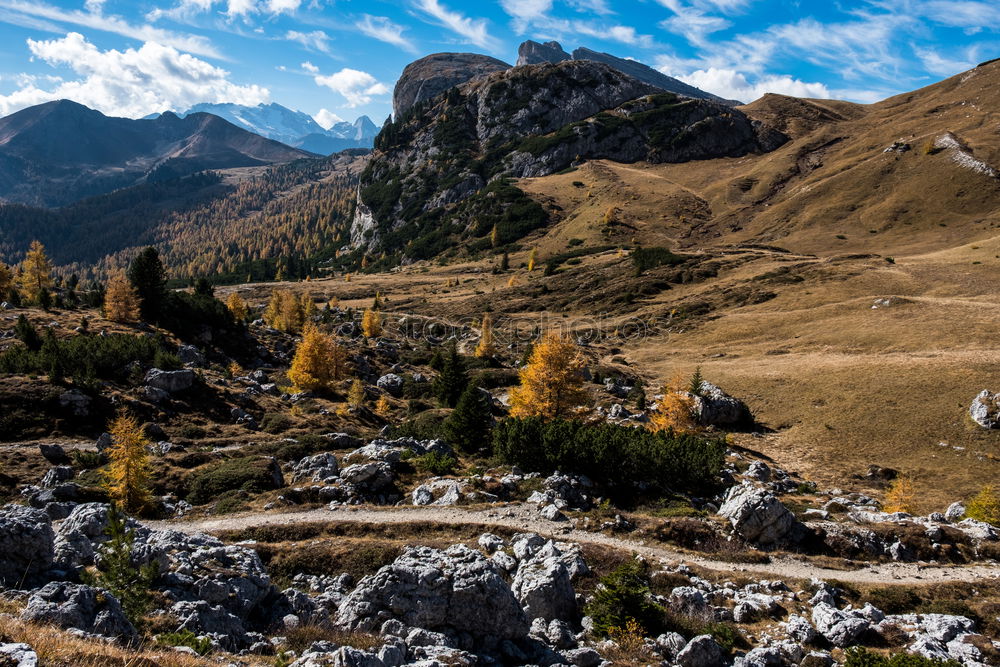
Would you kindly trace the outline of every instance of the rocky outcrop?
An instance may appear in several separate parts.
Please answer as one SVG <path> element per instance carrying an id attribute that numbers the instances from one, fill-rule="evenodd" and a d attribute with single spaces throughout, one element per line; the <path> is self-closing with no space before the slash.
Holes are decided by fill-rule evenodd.
<path id="1" fill-rule="evenodd" d="M 520 564 L 512 584 L 512 591 L 530 619 L 542 618 L 548 621 L 558 620 L 567 621 L 576 621 L 577 607 L 569 569 L 565 565 L 561 552 L 551 541 L 529 558 Z"/>
<path id="2" fill-rule="evenodd" d="M 716 385 L 702 381 L 698 395 L 693 397 L 695 405 L 694 410 L 699 423 L 704 426 L 739 427 L 753 426 L 754 421 L 751 411 L 742 401 L 729 395 Z"/>
<path id="3" fill-rule="evenodd" d="M 91 634 L 128 641 L 137 637 L 136 630 L 125 616 L 118 599 L 106 591 L 88 586 L 61 582 L 53 582 L 32 593 L 20 617 L 24 620 L 56 625 L 63 628 L 72 628 Z"/>
<path id="4" fill-rule="evenodd" d="M 396 619 L 407 626 L 437 632 L 465 632 L 477 638 L 517 639 L 527 634 L 528 623 L 518 601 L 494 564 L 477 551 L 459 544 L 443 551 L 427 547 L 410 547 L 391 564 L 380 569 L 376 574 L 365 577 L 340 605 L 337 616 L 337 624 L 350 629 L 368 631 L 378 630 L 386 620 Z"/>
<path id="5" fill-rule="evenodd" d="M 518 58 L 516 66 L 530 65 L 544 63 L 558 63 L 563 61 L 572 59 L 572 56 L 564 50 L 559 42 L 555 41 L 540 43 L 532 40 L 528 40 L 520 44 L 518 50 Z"/>
<path id="6" fill-rule="evenodd" d="M 462 53 L 440 53 L 427 56 L 407 65 L 396 84 L 393 95 L 393 113 L 396 118 L 400 117 L 416 104 L 432 99 L 447 90 L 481 76 L 511 68 L 507 63 L 485 55 Z"/>
<path id="7" fill-rule="evenodd" d="M 981 427 L 989 429 L 996 429 L 1000 428 L 1000 393 L 992 393 L 988 390 L 984 389 L 973 401 L 969 410 L 970 417 Z"/>
<path id="8" fill-rule="evenodd" d="M 749 483 L 730 488 L 718 513 L 729 520 L 736 534 L 745 540 L 764 546 L 771 546 L 790 540 L 799 525 L 793 514 L 773 495 Z"/>
<path id="9" fill-rule="evenodd" d="M 337 479 L 340 471 L 338 461 L 332 453 L 322 453 L 303 458 L 294 465 L 292 473 L 292 484 L 297 483 L 302 480 L 306 480 L 314 482 L 325 482 Z"/>
<path id="10" fill-rule="evenodd" d="M 401 115 L 383 129 L 378 142 L 379 150 L 362 176 L 360 192 L 362 203 L 350 236 L 354 245 L 374 249 L 380 247 L 388 232 L 395 231 L 425 215 L 435 215 L 435 229 L 450 221 L 437 216 L 444 207 L 452 225 L 472 228 L 486 208 L 492 213 L 510 199 L 494 197 L 459 207 L 499 177 L 534 177 L 556 173 L 582 159 L 607 159 L 629 164 L 641 160 L 657 163 L 737 156 L 774 149 L 787 139 L 750 120 L 742 112 L 715 101 L 681 97 L 626 74 L 609 65 L 591 60 L 569 60 L 505 69 L 472 79 Z M 397 87 L 398 94 L 409 98 L 412 85 L 405 75 Z M 385 250 L 407 252 L 405 240 Z M 474 229 L 477 236 L 485 236 L 491 229 Z M 406 234 L 394 234 L 392 238 L 412 238 Z"/>
<path id="11" fill-rule="evenodd" d="M 190 369 L 184 369 L 168 371 L 155 368 L 149 370 L 145 377 L 146 386 L 166 392 L 170 394 L 186 390 L 192 386 L 195 380 L 195 373 Z"/>
<path id="12" fill-rule="evenodd" d="M 54 535 L 48 515 L 42 510 L 11 504 L 0 506 L 0 585 L 17 587 L 43 573 L 52 567 L 54 552 Z"/>

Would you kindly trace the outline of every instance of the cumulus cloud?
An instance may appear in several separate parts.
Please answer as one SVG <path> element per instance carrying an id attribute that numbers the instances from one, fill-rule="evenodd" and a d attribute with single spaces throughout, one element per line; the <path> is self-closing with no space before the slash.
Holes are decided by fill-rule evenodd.
<path id="1" fill-rule="evenodd" d="M 320 71 L 318 67 L 307 60 L 300 65 L 302 69 L 309 73 L 316 74 Z"/>
<path id="2" fill-rule="evenodd" d="M 118 16 L 113 16 L 94 11 L 70 10 L 52 6 L 43 2 L 19 0 L 4 0 L 2 8 L 5 14 L 11 15 L 9 20 L 32 17 L 62 24 L 69 24 L 116 34 L 136 41 L 153 42 L 193 54 L 211 57 L 220 57 L 220 53 L 208 39 L 200 36 L 181 34 L 148 25 L 135 25 Z"/>
<path id="3" fill-rule="evenodd" d="M 299 43 L 308 50 L 329 53 L 330 50 L 329 45 L 330 38 L 324 31 L 317 30 L 306 33 L 294 30 L 288 30 L 285 35 L 285 39 Z"/>
<path id="4" fill-rule="evenodd" d="M 767 93 L 774 93 L 798 97 L 815 98 L 830 98 L 831 94 L 827 86 L 821 83 L 804 82 L 787 75 L 766 75 L 749 82 L 745 75 L 735 70 L 710 68 L 706 70 L 698 70 L 684 76 L 677 77 L 684 82 L 724 98 L 750 102 L 757 99 Z"/>
<path id="5" fill-rule="evenodd" d="M 256 85 L 240 86 L 229 81 L 228 72 L 170 46 L 149 42 L 136 49 L 102 51 L 78 33 L 71 32 L 63 38 L 43 41 L 27 40 L 32 56 L 53 66 L 68 66 L 81 78 L 61 82 L 45 90 L 32 81 L 8 95 L 0 95 L 0 112 L 4 115 L 28 106 L 58 99 L 70 99 L 110 115 L 130 117 L 139 117 L 168 109 L 185 109 L 199 102 L 232 103 L 254 105 L 269 101 L 269 90 Z"/>
<path id="6" fill-rule="evenodd" d="M 444 6 L 437 0 L 415 0 L 414 5 L 417 9 L 428 15 L 438 24 L 450 30 L 467 42 L 489 50 L 496 50 L 499 46 L 499 41 L 489 33 L 486 20 L 482 19 L 472 19 L 458 12 L 451 10 Z"/>
<path id="7" fill-rule="evenodd" d="M 328 130 L 333 126 L 338 123 L 344 122 L 344 119 L 332 112 L 324 108 L 323 108 L 313 116 L 314 120 L 324 129 Z"/>
<path id="8" fill-rule="evenodd" d="M 319 75 L 313 78 L 317 84 L 328 88 L 344 97 L 347 102 L 347 107 L 352 108 L 370 103 L 374 97 L 389 94 L 389 88 L 367 72 L 345 68 L 331 75 Z"/>
<path id="9" fill-rule="evenodd" d="M 386 17 L 375 16 L 364 14 L 362 19 L 356 22 L 356 26 L 363 34 L 380 41 L 391 44 L 411 53 L 418 53 L 418 48 L 402 34 L 407 29 L 395 23 Z"/>

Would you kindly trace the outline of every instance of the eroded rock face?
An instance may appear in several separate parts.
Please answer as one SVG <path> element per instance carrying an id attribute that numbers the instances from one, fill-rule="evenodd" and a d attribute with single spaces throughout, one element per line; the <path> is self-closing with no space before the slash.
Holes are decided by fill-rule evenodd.
<path id="1" fill-rule="evenodd" d="M 513 580 L 512 590 L 528 617 L 533 619 L 542 618 L 548 621 L 558 620 L 575 622 L 577 614 L 575 594 L 571 581 L 571 573 L 565 564 L 561 551 L 551 542 L 549 542 L 530 558 L 521 563 Z"/>
<path id="2" fill-rule="evenodd" d="M 1000 428 L 1000 393 L 992 393 L 988 390 L 984 389 L 973 401 L 969 410 L 970 416 L 974 422 L 984 428 L 991 429 L 995 429 Z"/>
<path id="3" fill-rule="evenodd" d="M 552 63 L 556 63 L 571 59 L 573 57 L 564 50 L 559 42 L 553 41 L 543 43 L 539 43 L 532 40 L 528 40 L 519 45 L 518 52 L 518 59 L 516 63 L 517 66 L 529 65 L 543 63 L 547 62 Z"/>
<path id="4" fill-rule="evenodd" d="M 718 513 L 729 520 L 735 532 L 745 540 L 766 546 L 775 545 L 791 538 L 798 524 L 793 514 L 773 495 L 748 483 L 730 489 L 722 506 Z"/>
<path id="5" fill-rule="evenodd" d="M 380 569 L 376 574 L 365 577 L 340 605 L 336 622 L 346 628 L 367 631 L 377 630 L 386 620 L 397 619 L 409 627 L 441 632 L 465 632 L 477 638 L 517 639 L 528 634 L 528 622 L 517 600 L 495 565 L 479 552 L 462 545 L 457 545 L 443 551 L 427 547 L 409 547 L 395 562 Z"/>
<path id="6" fill-rule="evenodd" d="M 462 53 L 440 53 L 427 56 L 408 65 L 403 71 L 396 85 L 393 96 L 393 114 L 398 118 L 416 104 L 433 98 L 451 88 L 481 76 L 511 68 L 509 64 L 485 55 Z"/>
<path id="7" fill-rule="evenodd" d="M 53 566 L 54 548 L 54 535 L 49 516 L 43 510 L 11 504 L 0 507 L 0 585 L 11 587 L 19 586 L 46 571 Z"/>
<path id="8" fill-rule="evenodd" d="M 59 582 L 51 582 L 31 595 L 21 616 L 23 620 L 52 624 L 65 628 L 73 628 L 92 634 L 128 641 L 137 636 L 136 630 L 125 616 L 117 599 L 106 591 L 84 585 Z"/>

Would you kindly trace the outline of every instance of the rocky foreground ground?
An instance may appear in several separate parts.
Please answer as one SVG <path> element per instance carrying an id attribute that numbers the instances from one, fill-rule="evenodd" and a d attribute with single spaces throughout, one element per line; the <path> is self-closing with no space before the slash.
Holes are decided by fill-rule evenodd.
<path id="1" fill-rule="evenodd" d="M 961 506 L 925 517 L 883 513 L 874 499 L 833 490 L 823 507 L 797 517 L 776 497 L 794 483 L 785 472 L 730 452 L 730 486 L 716 497 L 699 500 L 704 525 L 723 526 L 726 541 L 806 556 L 811 543 L 845 543 L 877 563 L 856 571 L 834 570 L 775 551 L 772 560 L 739 563 L 682 548 L 658 546 L 621 515 L 600 522 L 587 513 L 595 501 L 589 479 L 558 474 L 545 478 L 510 470 L 501 478 L 486 476 L 475 485 L 461 479 L 429 478 L 403 499 L 388 493 L 401 459 L 415 452 L 447 448 L 438 441 L 385 440 L 345 443 L 348 436 L 330 435 L 330 441 L 358 445 L 346 455 L 323 452 L 274 470 L 293 482 L 265 512 L 206 519 L 184 502 L 172 505 L 178 518 L 156 522 L 131 521 L 133 566 L 156 563 L 155 607 L 146 621 L 161 639 L 183 643 L 176 651 L 192 654 L 211 650 L 232 664 L 333 665 L 545 665 L 658 664 L 688 667 L 719 665 L 831 665 L 842 659 L 845 648 L 861 644 L 969 665 L 995 664 L 1000 648 L 995 632 L 999 619 L 906 607 L 889 596 L 891 610 L 862 599 L 851 583 L 961 582 L 992 591 L 998 571 L 990 560 L 998 535 L 991 525 L 964 518 Z M 83 582 L 80 574 L 100 561 L 107 537 L 108 505 L 60 499 L 71 474 L 56 465 L 37 486 L 24 489 L 28 505 L 10 504 L 0 507 L 0 578 L 8 622 L 59 626 L 78 636 L 127 644 L 146 639 L 111 593 Z M 261 525 L 277 530 L 323 521 L 364 521 L 382 527 L 412 521 L 496 526 L 464 544 L 422 546 L 417 538 L 390 563 L 357 580 L 349 574 L 298 575 L 278 586 L 251 540 L 226 541 L 201 531 L 238 531 Z M 618 628 L 609 639 L 590 614 L 596 596 L 613 584 L 587 564 L 588 543 L 636 552 L 651 582 L 638 593 L 670 619 L 651 639 Z M 29 641 L 0 645 L 8 664 L 30 666 L 36 658 Z M 504 486 L 515 487 L 527 476 L 536 479 L 536 490 L 520 504 L 501 500 Z M 316 640 L 290 650 L 288 636 L 315 631 Z M 302 512 L 304 499 L 318 500 L 329 506 Z"/>

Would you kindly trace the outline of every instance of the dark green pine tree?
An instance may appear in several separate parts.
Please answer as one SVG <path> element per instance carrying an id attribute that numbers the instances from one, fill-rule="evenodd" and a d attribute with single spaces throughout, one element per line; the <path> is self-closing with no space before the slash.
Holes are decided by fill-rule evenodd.
<path id="1" fill-rule="evenodd" d="M 128 268 L 127 277 L 137 291 L 141 301 L 140 310 L 144 319 L 155 322 L 163 313 L 167 293 L 166 286 L 166 272 L 156 249 L 152 247 L 147 247 L 132 261 Z"/>
<path id="2" fill-rule="evenodd" d="M 443 432 L 446 439 L 450 444 L 468 453 L 472 453 L 489 446 L 489 436 L 493 423 L 491 400 L 489 394 L 481 390 L 477 382 L 471 382 L 462 393 L 455 409 L 443 425 Z"/>
<path id="3" fill-rule="evenodd" d="M 108 521 L 105 532 L 109 539 L 101 547 L 98 553 L 96 572 L 82 577 L 86 583 L 106 589 L 120 601 L 123 610 L 133 625 L 141 625 L 144 615 L 152 609 L 151 588 L 158 575 L 158 570 L 156 562 L 138 566 L 133 562 L 134 540 L 134 531 L 126 526 L 126 517 L 113 503 L 108 510 Z"/>
<path id="4" fill-rule="evenodd" d="M 509 254 L 505 251 L 503 254 L 500 266 L 500 271 L 505 272 L 509 270 Z"/>
<path id="5" fill-rule="evenodd" d="M 458 401 L 469 382 L 464 361 L 457 351 L 457 346 L 453 340 L 448 354 L 445 358 L 442 369 L 434 381 L 432 387 L 433 392 L 444 407 L 455 407 Z"/>
<path id="6" fill-rule="evenodd" d="M 16 337 L 22 341 L 29 351 L 38 351 L 41 347 L 43 341 L 35 328 L 25 316 L 19 315 L 14 328 Z"/>
<path id="7" fill-rule="evenodd" d="M 199 277 L 194 282 L 193 290 L 194 294 L 203 296 L 214 297 L 214 288 L 210 282 L 204 277 Z"/>

